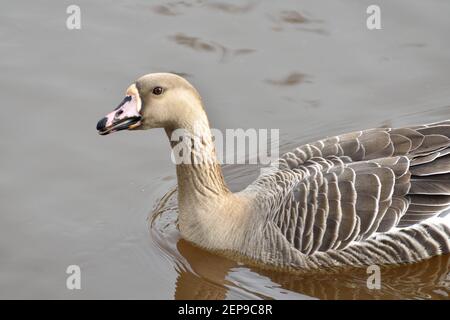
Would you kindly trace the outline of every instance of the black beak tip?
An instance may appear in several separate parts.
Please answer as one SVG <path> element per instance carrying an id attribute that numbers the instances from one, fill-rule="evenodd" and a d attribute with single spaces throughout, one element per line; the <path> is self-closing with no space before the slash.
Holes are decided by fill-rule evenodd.
<path id="1" fill-rule="evenodd" d="M 105 117 L 99 121 L 98 122 L 96 128 L 99 131 L 103 130 L 105 127 L 107 122 L 107 118 Z"/>

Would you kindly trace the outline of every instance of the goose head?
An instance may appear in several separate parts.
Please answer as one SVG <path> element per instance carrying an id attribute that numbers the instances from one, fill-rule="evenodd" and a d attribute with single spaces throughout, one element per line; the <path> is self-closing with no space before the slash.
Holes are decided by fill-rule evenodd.
<path id="1" fill-rule="evenodd" d="M 201 98 L 195 88 L 185 79 L 177 75 L 169 73 L 153 73 L 143 76 L 129 86 L 126 92 L 125 97 L 122 101 L 115 109 L 100 120 L 97 124 L 97 129 L 100 135 L 106 135 L 113 132 L 124 130 L 142 130 L 154 128 L 158 128 L 173 129 L 185 127 L 191 122 L 196 120 L 204 113 L 201 102 Z"/>

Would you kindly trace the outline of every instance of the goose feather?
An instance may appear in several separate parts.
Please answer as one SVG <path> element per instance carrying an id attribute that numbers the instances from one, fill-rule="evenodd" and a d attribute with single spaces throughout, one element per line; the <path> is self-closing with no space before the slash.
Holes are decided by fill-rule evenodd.
<path id="1" fill-rule="evenodd" d="M 297 268 L 299 263 L 311 267 L 339 265 L 343 264 L 364 265 L 371 263 L 396 263 L 416 261 L 430 256 L 449 252 L 450 228 L 440 219 L 431 219 L 450 208 L 450 126 L 447 121 L 418 127 L 394 129 L 385 128 L 354 132 L 326 139 L 299 147 L 283 156 L 276 162 L 278 169 L 260 176 L 245 192 L 257 192 L 258 202 L 269 206 L 265 235 L 272 240 L 266 242 L 265 254 L 275 251 L 270 246 L 276 244 L 283 259 L 272 258 L 276 265 Z M 262 190 L 279 190 L 269 195 Z"/>

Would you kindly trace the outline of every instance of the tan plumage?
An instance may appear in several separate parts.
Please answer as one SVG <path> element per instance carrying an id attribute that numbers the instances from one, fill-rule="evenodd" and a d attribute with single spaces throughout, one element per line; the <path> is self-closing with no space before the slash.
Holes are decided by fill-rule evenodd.
<path id="1" fill-rule="evenodd" d="M 279 245 L 278 252 L 291 252 L 283 256 L 293 256 L 289 261 L 285 261 L 280 265 L 315 267 L 337 265 L 355 265 L 397 263 L 418 261 L 431 256 L 448 253 L 450 230 L 445 221 L 421 222 L 448 209 L 450 204 L 450 160 L 448 153 L 450 146 L 450 121 L 420 127 L 396 129 L 381 128 L 352 133 L 326 139 L 300 147 L 282 156 L 279 162 L 280 170 L 259 178 L 249 189 L 261 194 L 258 202 L 270 203 L 267 237 L 271 238 L 269 246 Z M 274 189 L 276 193 L 263 195 L 263 189 Z M 304 256 L 294 253 L 300 251 Z"/>
<path id="2" fill-rule="evenodd" d="M 200 149 L 193 150 L 193 155 L 211 160 L 203 164 L 177 164 L 179 216 L 179 229 L 183 237 L 201 247 L 224 254 L 243 257 L 271 268 L 297 270 L 347 265 L 392 264 L 418 261 L 450 251 L 450 231 L 448 219 L 430 219 L 449 209 L 450 202 L 450 121 L 399 129 L 380 128 L 344 134 L 301 146 L 283 156 L 243 191 L 232 194 L 226 186 L 216 159 L 208 121 L 198 93 L 186 80 L 171 74 L 150 74 L 139 79 L 136 83 L 139 99 L 140 122 L 133 124 L 133 129 L 164 128 L 169 137 L 176 129 L 184 129 L 201 140 Z M 164 87 L 164 94 L 156 97 L 150 93 L 157 86 Z M 109 133 L 109 128 L 99 128 Z M 172 140 L 171 147 L 177 146 Z"/>

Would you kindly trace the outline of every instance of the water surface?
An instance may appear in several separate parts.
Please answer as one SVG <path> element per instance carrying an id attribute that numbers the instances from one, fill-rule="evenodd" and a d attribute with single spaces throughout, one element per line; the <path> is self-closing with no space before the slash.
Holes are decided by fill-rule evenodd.
<path id="1" fill-rule="evenodd" d="M 437 258 L 416 265 L 382 269 L 382 290 L 367 290 L 365 270 L 355 270 L 344 274 L 296 276 L 268 272 L 227 260 L 195 248 L 180 239 L 174 226 L 176 208 L 169 206 L 155 219 L 152 215 L 161 198 L 177 184 L 168 145 L 162 129 L 148 132 L 124 132 L 106 137 L 99 137 L 95 130 L 96 121 L 121 101 L 125 90 L 134 79 L 148 72 L 169 71 L 181 73 L 198 88 L 203 97 L 210 121 L 215 128 L 279 128 L 282 147 L 287 149 L 322 137 L 375 126 L 395 126 L 431 122 L 450 118 L 450 41 L 449 2 L 409 0 L 377 1 L 382 9 L 382 30 L 370 31 L 365 27 L 367 1 L 208 1 L 77 1 L 82 13 L 82 30 L 69 31 L 66 27 L 68 1 L 4 1 L 0 15 L 0 89 L 2 98 L 0 124 L 1 171 L 0 176 L 0 298 L 143 298 L 156 299 L 189 298 L 388 298 L 426 298 L 449 299 L 448 256 Z M 256 168 L 237 166 L 226 169 L 226 178 L 234 190 L 242 188 L 258 173 Z M 82 290 L 67 291 L 65 269 L 72 264 L 80 265 L 82 272 Z"/>

